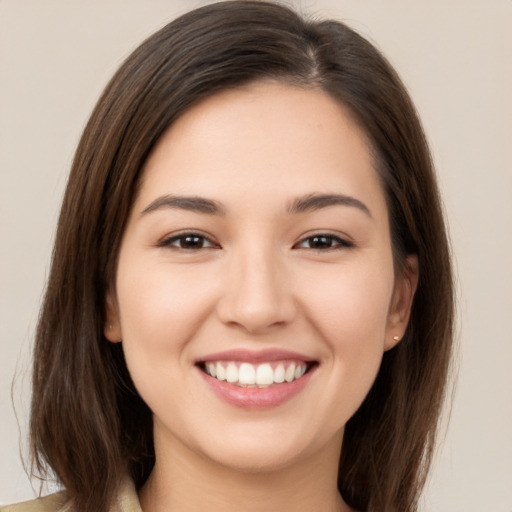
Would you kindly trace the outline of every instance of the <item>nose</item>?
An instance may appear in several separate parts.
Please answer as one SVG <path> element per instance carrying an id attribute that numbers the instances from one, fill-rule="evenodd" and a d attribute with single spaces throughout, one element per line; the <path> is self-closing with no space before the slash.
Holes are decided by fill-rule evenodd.
<path id="1" fill-rule="evenodd" d="M 218 314 L 222 322 L 231 326 L 236 326 L 252 334 L 265 333 L 290 322 L 295 315 L 295 307 L 292 290 L 287 275 L 285 263 L 269 250 L 260 250 L 245 250 L 233 256 L 229 264 L 228 273 L 223 280 L 225 284 L 222 296 L 217 305 Z"/>

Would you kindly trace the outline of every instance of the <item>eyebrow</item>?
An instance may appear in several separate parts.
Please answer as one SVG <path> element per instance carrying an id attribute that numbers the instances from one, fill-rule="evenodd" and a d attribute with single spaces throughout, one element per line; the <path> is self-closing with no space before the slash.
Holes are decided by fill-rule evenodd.
<path id="1" fill-rule="evenodd" d="M 340 205 L 352 207 L 359 209 L 371 218 L 372 216 L 368 207 L 361 201 L 351 196 L 340 194 L 328 194 L 313 193 L 298 198 L 293 201 L 288 208 L 288 212 L 293 214 L 307 212 L 316 210 L 336 205 Z"/>
<path id="2" fill-rule="evenodd" d="M 140 214 L 143 215 L 162 209 L 180 209 L 204 214 L 215 215 L 225 215 L 225 210 L 221 204 L 213 200 L 195 196 L 187 196 L 165 195 L 160 197 L 159 197 L 149 204 Z"/>
<path id="3" fill-rule="evenodd" d="M 197 196 L 187 196 L 165 195 L 156 199 L 147 206 L 140 214 L 143 215 L 162 209 L 180 209 L 208 215 L 225 215 L 225 209 L 221 203 L 213 200 Z M 289 214 L 295 214 L 313 211 L 332 206 L 339 205 L 353 207 L 360 210 L 370 217 L 372 217 L 370 210 L 363 202 L 353 197 L 341 194 L 329 194 L 313 193 L 294 199 L 288 207 L 287 210 Z"/>

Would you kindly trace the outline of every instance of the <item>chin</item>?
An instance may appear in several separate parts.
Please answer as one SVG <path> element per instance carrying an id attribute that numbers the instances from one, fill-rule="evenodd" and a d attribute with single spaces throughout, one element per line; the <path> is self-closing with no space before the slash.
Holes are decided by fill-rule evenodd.
<path id="1" fill-rule="evenodd" d="M 230 447 L 229 452 L 217 453 L 211 453 L 210 458 L 213 462 L 230 470 L 242 473 L 258 473 L 262 474 L 276 472 L 291 467 L 296 464 L 301 457 L 294 449 L 284 450 L 276 446 L 265 446 L 267 447 L 255 446 L 245 447 L 236 445 Z"/>
<path id="2" fill-rule="evenodd" d="M 343 434 L 342 430 L 336 432 L 334 436 L 327 436 L 327 433 L 314 435 L 309 435 L 306 428 L 300 430 L 294 433 L 289 429 L 277 428 L 263 428 L 259 429 L 239 427 L 242 432 L 236 432 L 236 429 L 231 429 L 226 437 L 225 433 L 217 437 L 217 442 L 210 438 L 211 442 L 202 451 L 213 462 L 219 465 L 241 473 L 270 473 L 297 466 L 324 451 L 328 450 L 335 454 L 336 461 L 338 460 Z"/>

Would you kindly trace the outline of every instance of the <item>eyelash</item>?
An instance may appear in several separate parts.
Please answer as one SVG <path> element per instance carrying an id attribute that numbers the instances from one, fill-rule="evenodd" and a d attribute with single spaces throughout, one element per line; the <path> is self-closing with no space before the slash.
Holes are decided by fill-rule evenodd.
<path id="1" fill-rule="evenodd" d="M 211 240 L 210 238 L 203 234 L 198 232 L 183 232 L 164 239 L 159 243 L 159 247 L 168 247 L 179 250 L 190 251 L 197 251 L 203 249 L 219 248 L 219 245 Z M 194 239 L 200 242 L 201 246 L 194 245 L 186 247 L 180 244 L 188 239 Z M 205 242 L 209 245 L 204 246 Z"/>
<path id="2" fill-rule="evenodd" d="M 159 244 L 160 247 L 168 247 L 191 252 L 205 249 L 220 248 L 220 246 L 204 234 L 197 232 L 183 232 L 164 239 Z M 292 249 L 310 249 L 316 251 L 323 252 L 350 248 L 355 247 L 353 243 L 336 235 L 325 233 L 317 233 L 304 238 L 294 245 Z M 316 247 L 304 247 L 303 244 L 307 242 L 321 245 Z M 188 243 L 192 242 L 192 245 L 186 246 L 181 245 L 189 239 Z"/>
<path id="3" fill-rule="evenodd" d="M 317 233 L 304 238 L 296 244 L 295 244 L 293 248 L 302 249 L 309 249 L 321 252 L 331 251 L 351 248 L 355 246 L 353 243 L 347 240 L 335 235 L 327 233 Z M 301 245 L 308 241 L 310 242 L 316 239 L 318 243 L 319 241 L 322 247 L 304 247 Z"/>

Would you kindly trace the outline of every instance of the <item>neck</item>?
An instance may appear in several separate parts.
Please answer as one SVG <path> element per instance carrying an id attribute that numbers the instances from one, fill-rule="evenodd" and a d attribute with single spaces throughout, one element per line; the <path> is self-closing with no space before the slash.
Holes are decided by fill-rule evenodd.
<path id="1" fill-rule="evenodd" d="M 158 512 L 171 510 L 175 512 L 203 512 L 206 508 L 211 512 L 254 512 L 264 510 L 284 512 L 310 512 L 314 510 L 325 512 L 347 512 L 351 510 L 343 501 L 337 490 L 337 474 L 340 440 L 336 439 L 322 451 L 283 468 L 261 471 L 241 471 L 218 464 L 211 460 L 192 452 L 181 443 L 174 444 L 172 452 L 160 450 L 155 438 L 157 458 L 154 470 L 139 494 L 141 505 L 144 512 Z"/>

